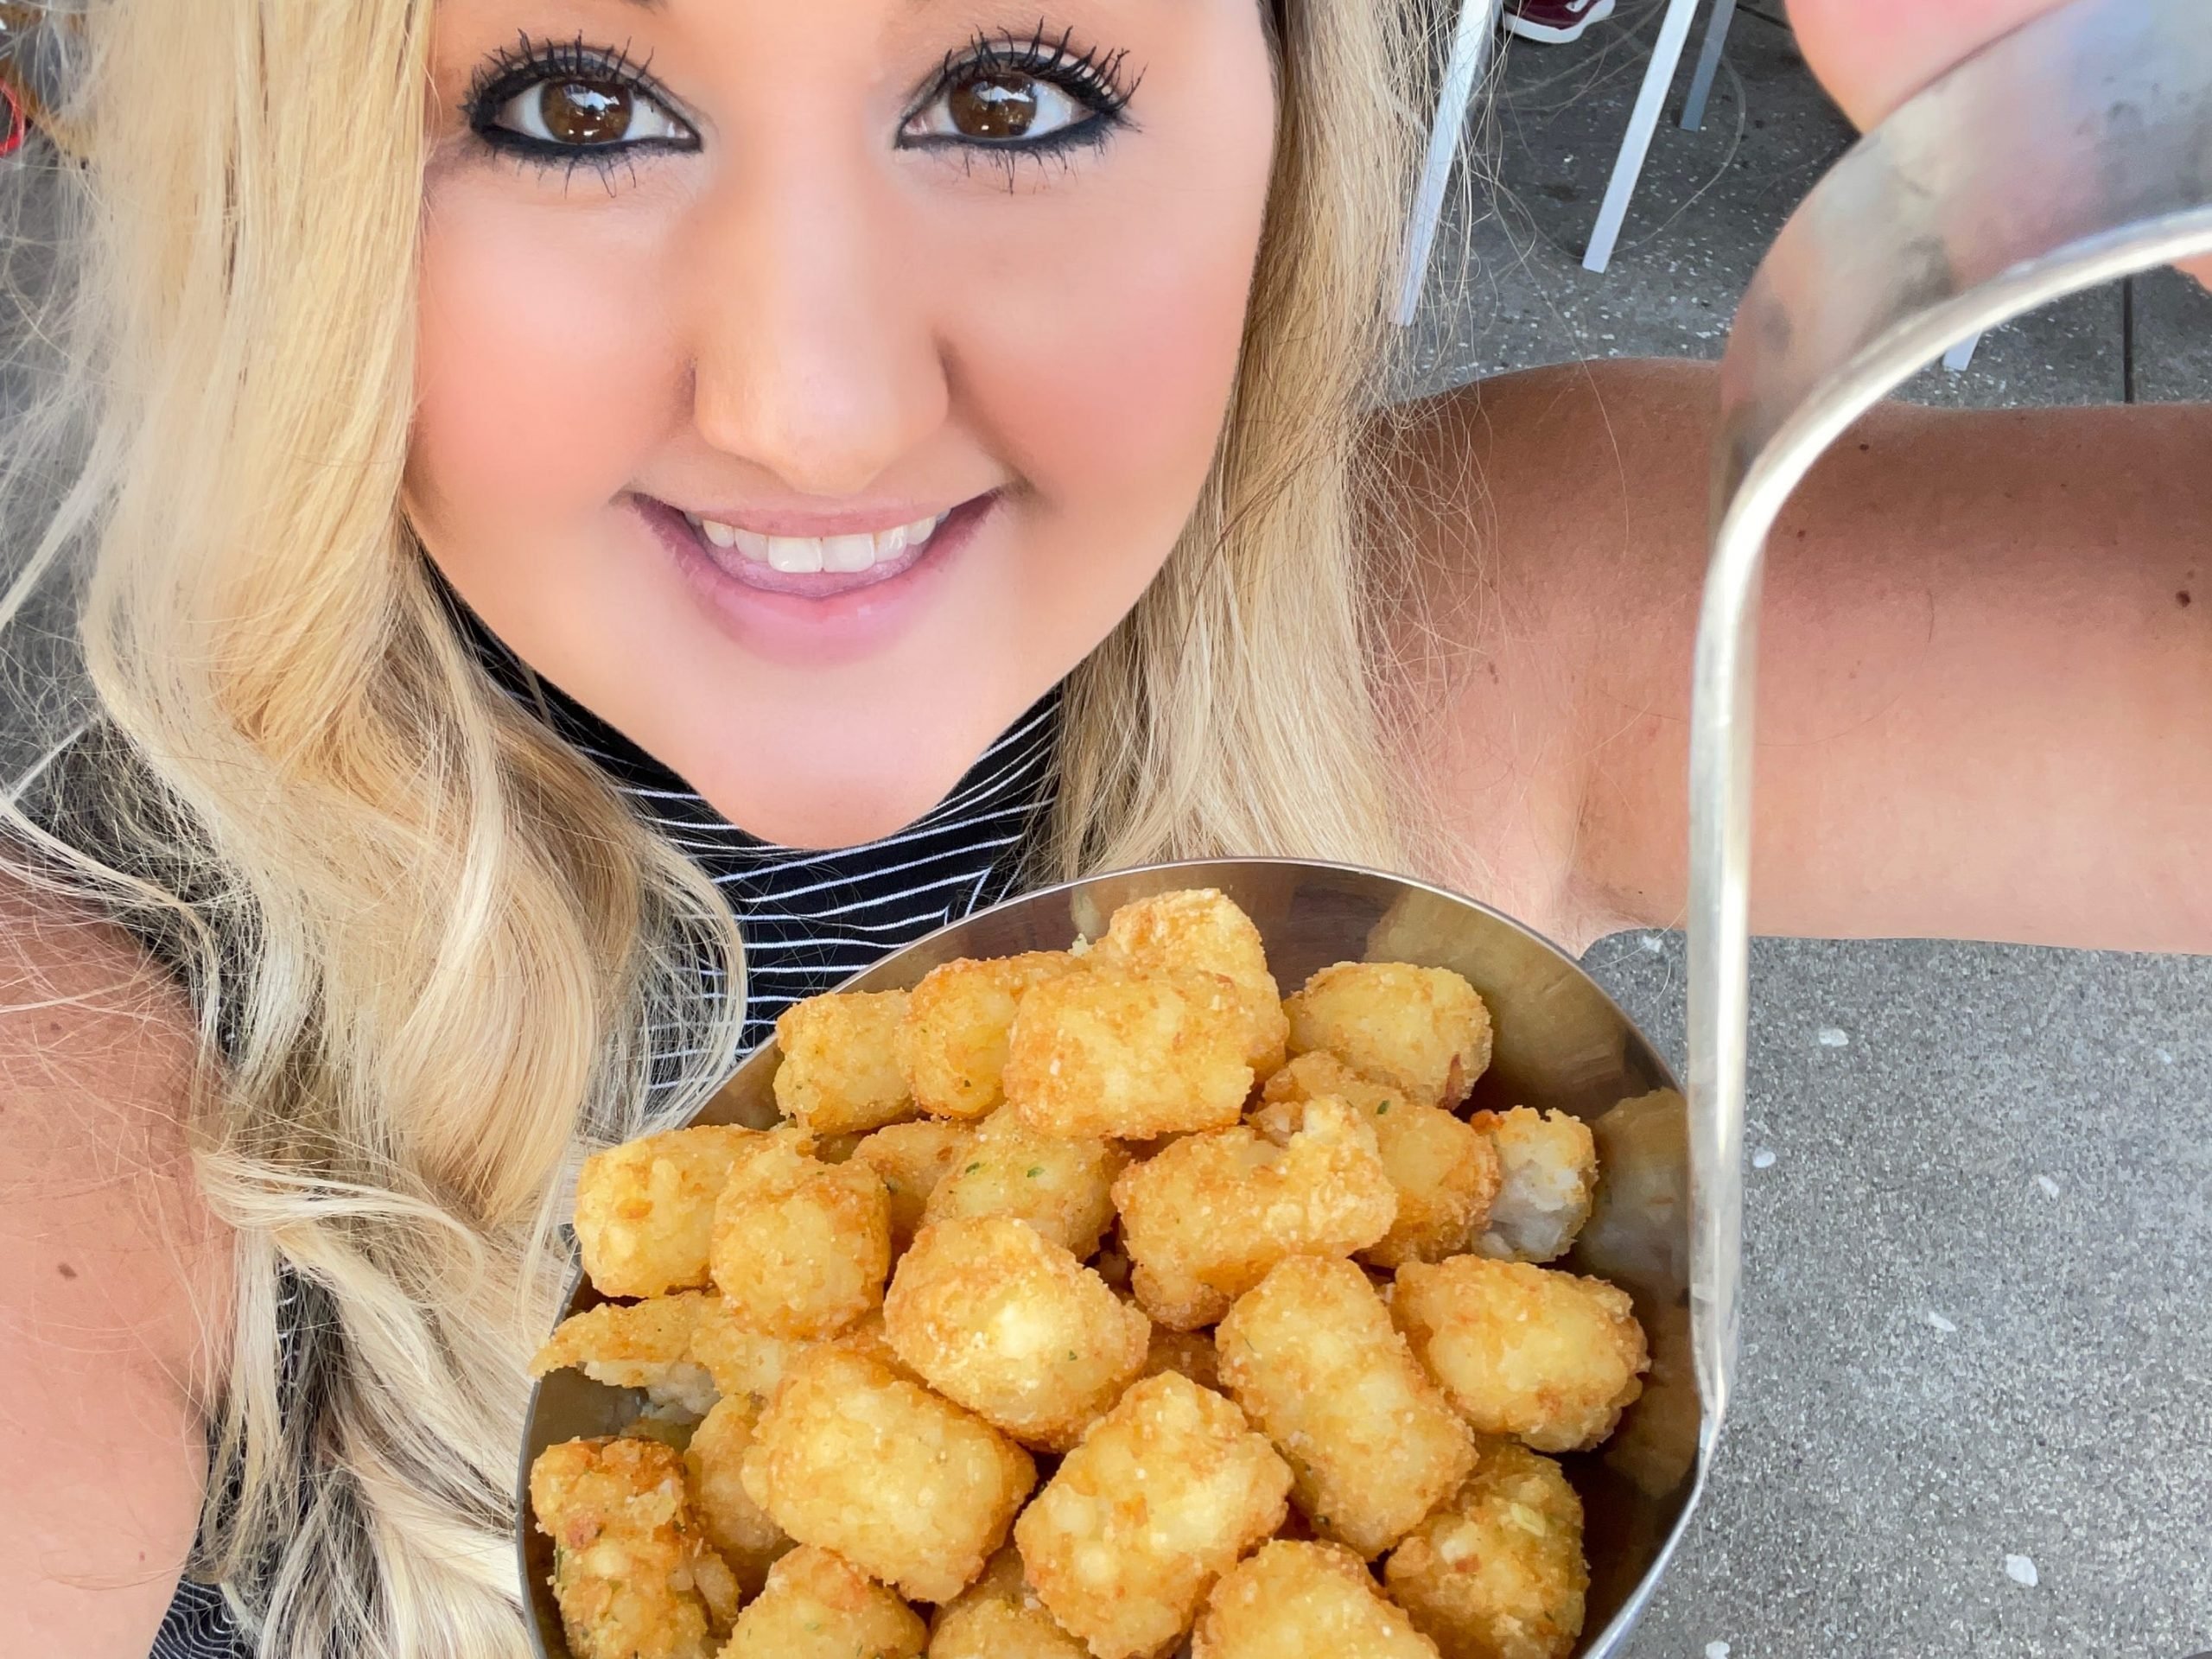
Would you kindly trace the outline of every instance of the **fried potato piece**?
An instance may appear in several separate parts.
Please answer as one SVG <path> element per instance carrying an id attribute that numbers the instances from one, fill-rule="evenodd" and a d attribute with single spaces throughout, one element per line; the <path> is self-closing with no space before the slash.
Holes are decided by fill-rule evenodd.
<path id="1" fill-rule="evenodd" d="M 601 1294 L 618 1297 L 657 1297 L 671 1291 L 705 1287 L 709 1282 L 709 1255 L 715 1204 L 734 1164 L 762 1133 L 729 1126 L 698 1126 L 648 1136 L 592 1154 L 579 1172 L 574 1224 L 586 1273 Z"/>
<path id="2" fill-rule="evenodd" d="M 882 1310 L 890 1342 L 903 1360 L 937 1391 L 1031 1446 L 1055 1451 L 1069 1448 L 1142 1367 L 1150 1324 L 1066 1250 L 1011 1217 L 976 1217 L 926 1226 L 898 1266 Z"/>
<path id="3" fill-rule="evenodd" d="M 1176 970 L 1143 976 L 1096 969 L 1044 981 L 1024 995 L 1011 1031 L 1003 1083 L 1008 1109 L 1031 1131 L 1067 1138 L 1130 1138 L 1225 1127 L 1236 1122 L 1252 1084 L 1248 1017 L 1239 987 L 1221 976 Z"/>
<path id="4" fill-rule="evenodd" d="M 830 1549 L 915 1600 L 946 1602 L 980 1575 L 1035 1480 L 1034 1466 L 1027 1452 L 981 1420 L 901 1377 L 877 1360 L 829 1344 L 810 1351 L 794 1363 L 760 1422 L 741 1466 L 745 1491 L 791 1537 Z"/>
<path id="5" fill-rule="evenodd" d="M 619 1437 L 560 1442 L 540 1453 L 531 1468 L 530 1493 L 536 1524 L 555 1541 L 556 1566 L 552 1583 L 574 1659 L 709 1659 L 713 1626 L 708 1589 L 724 1611 L 734 1612 L 735 1587 L 690 1514 L 681 1457 L 669 1446 L 641 1437 Z"/>
<path id="6" fill-rule="evenodd" d="M 1236 1304 L 1214 1333 L 1222 1378 L 1248 1416 L 1287 1460 L 1294 1474 L 1294 1500 L 1320 1535 L 1349 1546 L 1365 1559 L 1379 1555 L 1459 1486 L 1474 1461 L 1473 1435 L 1418 1363 L 1361 1269 L 1348 1261 L 1294 1256 L 1281 1263 Z"/>
<path id="7" fill-rule="evenodd" d="M 879 1307 L 831 1340 L 830 1345 L 844 1352 L 856 1354 L 882 1363 L 903 1380 L 926 1386 L 923 1378 L 905 1362 L 890 1341 L 882 1310 Z"/>
<path id="8" fill-rule="evenodd" d="M 749 1399 L 739 1395 L 719 1402 L 694 1431 L 683 1453 L 692 1510 L 705 1536 L 733 1572 L 745 1597 L 758 1595 L 772 1565 L 791 1547 L 791 1541 L 744 1490 L 741 1478 L 743 1456 L 751 1445 L 761 1409 Z"/>
<path id="9" fill-rule="evenodd" d="M 828 1550 L 801 1546 L 782 1558 L 769 1573 L 766 1588 L 737 1619 L 732 1638 L 718 1659 L 921 1659 L 928 1636 L 922 1618 L 899 1597 Z"/>
<path id="10" fill-rule="evenodd" d="M 1192 1659 L 1437 1659 L 1436 1645 L 1416 1630 L 1406 1612 L 1383 1598 L 1362 1561 L 1339 1545 L 1279 1540 L 1268 1543 L 1220 1579 L 1209 1598 L 1191 1644 Z"/>
<path id="11" fill-rule="evenodd" d="M 975 1133 L 968 1125 L 931 1119 L 889 1125 L 866 1136 L 855 1149 L 854 1157 L 874 1170 L 886 1188 L 893 1255 L 906 1250 L 922 1225 L 926 1201 L 944 1175 L 964 1162 Z"/>
<path id="12" fill-rule="evenodd" d="M 1461 1103 L 1490 1062 L 1492 1041 L 1490 1015 L 1481 998 L 1463 977 L 1447 969 L 1384 963 L 1341 963 L 1318 971 L 1285 1005 L 1290 1023 L 1288 1047 L 1293 1056 L 1325 1050 L 1363 1075 L 1403 1090 L 1421 1103 L 1452 1109 Z"/>
<path id="13" fill-rule="evenodd" d="M 1027 1579 L 1059 1625 L 1085 1642 L 1095 1659 L 1129 1659 L 1162 1650 L 1187 1630 L 1199 1602 L 1218 1575 L 1282 1522 L 1292 1474 L 1233 1403 L 1173 1373 L 1137 1382 L 1088 1433 L 1015 1524 L 1014 1535 Z"/>
<path id="14" fill-rule="evenodd" d="M 1470 1246 L 1478 1254 L 1495 1259 L 1543 1263 L 1567 1254 L 1592 1211 L 1598 1171 L 1595 1142 L 1590 1126 L 1567 1113 L 1517 1107 L 1505 1112 L 1483 1111 L 1470 1116 L 1469 1125 L 1492 1142 L 1503 1176 L 1484 1229 Z"/>
<path id="15" fill-rule="evenodd" d="M 808 999 L 786 1008 L 775 1023 L 781 1058 L 772 1085 L 779 1110 L 813 1134 L 825 1136 L 872 1129 L 915 1116 L 917 1109 L 898 1057 L 898 1033 L 907 1009 L 908 994 L 900 990 L 873 993 L 834 993 Z"/>
<path id="16" fill-rule="evenodd" d="M 1125 1246 L 1135 1262 L 1134 1292 L 1151 1318 L 1174 1329 L 1189 1330 L 1213 1322 L 1280 1261 L 1294 1255 L 1344 1255 L 1372 1244 L 1389 1232 L 1397 1201 L 1367 1120 L 1342 1101 L 1325 1099 L 1300 1103 L 1300 1122 L 1281 1147 L 1246 1126 L 1185 1137 L 1122 1173 L 1113 1187 Z"/>
<path id="17" fill-rule="evenodd" d="M 1300 1056 L 1269 1078 L 1263 1090 L 1264 1106 L 1249 1121 L 1279 1145 L 1295 1122 L 1294 1103 L 1319 1097 L 1340 1098 L 1365 1114 L 1374 1130 L 1384 1168 L 1398 1194 L 1397 1217 L 1383 1238 L 1361 1253 L 1363 1261 L 1390 1268 L 1410 1260 L 1437 1261 L 1466 1249 L 1470 1236 L 1485 1223 L 1501 1177 L 1497 1150 L 1486 1137 L 1442 1108 L 1421 1105 L 1402 1091 L 1363 1077 L 1331 1054 L 1318 1052 Z"/>
<path id="18" fill-rule="evenodd" d="M 694 1352 L 694 1337 L 702 1309 L 718 1300 L 709 1294 L 691 1292 L 631 1304 L 605 1303 L 565 1319 L 531 1360 L 531 1375 L 535 1377 L 564 1367 L 580 1369 L 593 1380 L 608 1386 L 644 1389 L 656 1406 L 674 1408 L 697 1420 L 714 1405 L 718 1390 L 714 1378 Z"/>
<path id="19" fill-rule="evenodd" d="M 1567 1659 L 1582 1631 L 1589 1575 L 1582 1545 L 1583 1506 L 1557 1464 L 1510 1440 L 1484 1438 L 1474 1472 L 1458 1493 L 1406 1537 L 1385 1563 L 1385 1580 L 1390 1593 L 1448 1659 Z"/>
<path id="20" fill-rule="evenodd" d="M 715 1205 L 711 1263 L 715 1283 L 741 1325 L 772 1336 L 813 1339 L 830 1336 L 879 1304 L 890 1262 L 888 1195 L 873 1168 L 859 1161 L 826 1166 L 805 1152 L 804 1139 L 779 1133 L 764 1138 L 734 1169 Z"/>
<path id="21" fill-rule="evenodd" d="M 1093 945 L 1089 960 L 1142 975 L 1169 969 L 1195 969 L 1224 976 L 1238 986 L 1251 1027 L 1246 1058 L 1256 1074 L 1263 1076 L 1283 1065 L 1288 1027 L 1276 982 L 1268 969 L 1263 942 L 1250 918 L 1217 889 L 1197 889 L 1168 893 L 1126 904 L 1113 912 L 1106 934 Z"/>
<path id="22" fill-rule="evenodd" d="M 1640 1393 L 1649 1356 L 1628 1294 L 1603 1281 L 1530 1265 L 1463 1255 L 1440 1264 L 1409 1263 L 1397 1270 L 1389 1309 L 1418 1356 L 1471 1426 L 1484 1433 L 1515 1435 L 1539 1452 L 1586 1450 L 1602 1442 Z"/>
<path id="23" fill-rule="evenodd" d="M 1149 1376 L 1168 1372 L 1179 1374 L 1203 1388 L 1223 1392 L 1217 1345 L 1212 1336 L 1203 1331 L 1179 1332 L 1154 1325 L 1150 1331 L 1147 1356 L 1140 1376 Z"/>
<path id="24" fill-rule="evenodd" d="M 913 989 L 898 1037 L 898 1057 L 918 1107 L 933 1116 L 963 1120 L 980 1119 L 1004 1104 L 1002 1077 L 1008 1054 L 1009 1036 L 1020 1001 L 1030 988 L 1046 980 L 1083 970 L 1084 963 L 1065 952 L 1031 952 L 1002 958 L 953 961 L 931 970 Z"/>
<path id="25" fill-rule="evenodd" d="M 762 1406 L 774 1391 L 786 1366 L 804 1349 L 804 1342 L 756 1331 L 741 1323 L 731 1305 L 716 1293 L 701 1295 L 690 1340 L 691 1357 L 709 1371 L 717 1392 L 725 1398 L 740 1397 Z"/>
<path id="26" fill-rule="evenodd" d="M 1001 1109 L 979 1124 L 967 1156 L 938 1184 L 924 1209 L 925 1224 L 985 1214 L 1008 1216 L 1028 1223 L 1041 1235 L 1084 1260 L 1095 1252 L 1113 1217 L 1112 1182 L 1128 1163 L 1127 1154 L 1109 1141 L 1096 1138 L 1071 1140 L 1033 1132 L 1008 1109 Z"/>
<path id="27" fill-rule="evenodd" d="M 996 1554 L 980 1580 L 938 1612 L 933 1623 L 928 1659 L 1091 1659 L 1085 1646 L 1060 1628 L 1026 1580 L 1018 1551 L 1009 1545 Z"/>

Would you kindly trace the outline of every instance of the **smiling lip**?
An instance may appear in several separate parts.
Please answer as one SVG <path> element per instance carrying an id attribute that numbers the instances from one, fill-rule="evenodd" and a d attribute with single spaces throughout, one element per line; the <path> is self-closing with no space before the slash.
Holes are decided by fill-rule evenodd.
<path id="1" fill-rule="evenodd" d="M 632 493 L 627 503 L 675 563 L 716 626 L 748 650 L 793 666 L 823 666 L 858 658 L 886 647 L 930 606 L 937 575 L 962 556 L 998 507 L 1002 492 L 995 489 L 931 518 L 931 534 L 875 558 L 864 569 L 779 569 L 735 545 L 720 546 L 683 511 L 655 498 Z M 784 531 L 854 522 L 824 515 L 814 518 L 772 520 Z M 866 522 L 830 533 L 879 535 Z M 765 519 L 748 514 L 754 534 Z M 886 514 L 875 513 L 874 524 L 886 524 Z"/>
<path id="2" fill-rule="evenodd" d="M 935 537 L 955 515 L 987 504 L 988 497 L 978 498 L 946 512 L 898 516 L 899 509 L 804 515 L 747 513 L 741 519 L 681 510 L 650 498 L 639 497 L 638 502 L 666 533 L 674 531 L 670 518 L 683 524 L 702 555 L 724 576 L 761 592 L 824 601 L 894 579 L 922 561 Z"/>

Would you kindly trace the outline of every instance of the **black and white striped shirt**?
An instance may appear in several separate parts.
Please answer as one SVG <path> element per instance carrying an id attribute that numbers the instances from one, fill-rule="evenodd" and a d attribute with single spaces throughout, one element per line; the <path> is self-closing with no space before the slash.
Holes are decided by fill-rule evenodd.
<path id="1" fill-rule="evenodd" d="M 747 1051 L 772 1035 L 775 1017 L 793 1002 L 828 989 L 891 951 L 1008 895 L 1020 877 L 1024 852 L 1052 805 L 1059 697 L 1055 691 L 990 747 L 941 804 L 900 831 L 859 846 L 821 852 L 764 843 L 723 819 L 677 775 L 571 703 L 551 709 L 563 736 L 601 767 L 645 821 L 693 858 L 726 894 L 741 921 L 747 950 L 747 1003 L 744 1043 Z M 154 1643 L 150 1659 L 248 1659 L 250 1650 L 213 1586 L 182 1582 Z M 288 1285 L 283 1306 L 297 1312 L 314 1298 L 302 1286 Z"/>

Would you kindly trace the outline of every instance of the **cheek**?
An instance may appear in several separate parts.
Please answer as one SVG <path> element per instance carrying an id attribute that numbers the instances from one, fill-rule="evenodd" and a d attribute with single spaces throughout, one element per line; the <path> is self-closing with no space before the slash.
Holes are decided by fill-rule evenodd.
<path id="1" fill-rule="evenodd" d="M 486 556 L 518 529 L 557 522 L 612 499 L 682 412 L 658 366 L 682 359 L 666 336 L 665 305 L 654 303 L 652 277 L 657 265 L 651 226 L 609 213 L 591 236 L 579 236 L 562 215 L 515 211 L 499 188 L 465 181 L 433 196 L 422 261 L 416 412 L 410 481 L 426 535 L 443 556 Z"/>

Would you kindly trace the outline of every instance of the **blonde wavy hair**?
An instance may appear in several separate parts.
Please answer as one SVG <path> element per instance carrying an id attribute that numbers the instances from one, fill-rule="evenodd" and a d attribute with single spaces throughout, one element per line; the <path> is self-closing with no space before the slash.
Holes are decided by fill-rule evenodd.
<path id="1" fill-rule="evenodd" d="M 199 1559 L 271 1659 L 525 1655 L 511 1500 L 531 1351 L 545 1331 L 569 1261 L 558 1230 L 575 1163 L 592 1146 L 640 1132 L 648 1074 L 681 1061 L 668 1111 L 690 1110 L 733 1065 L 741 1001 L 702 991 L 702 951 L 740 983 L 742 941 L 717 893 L 525 704 L 493 680 L 457 626 L 400 506 L 414 380 L 414 302 L 433 0 L 98 0 L 85 16 L 70 123 L 83 155 L 55 162 L 63 267 L 40 321 L 39 401 L 0 445 L 0 522 L 45 525 L 20 547 L 0 619 L 28 626 L 47 587 L 68 594 L 80 679 L 14 662 L 71 740 L 10 795 L 4 830 L 20 876 L 105 908 L 171 959 L 189 987 L 212 1065 L 192 1122 L 200 1180 L 237 1237 L 237 1289 Z M 1067 687 L 1058 807 L 1039 868 L 1057 873 L 1222 851 L 1275 851 L 1393 864 L 1404 846 L 1380 768 L 1389 746 L 1376 696 L 1377 549 L 1360 495 L 1376 468 L 1386 295 L 1401 238 L 1429 37 L 1416 0 L 1278 0 L 1271 20 L 1281 103 L 1273 192 L 1234 398 L 1205 493 L 1161 576 Z"/>

